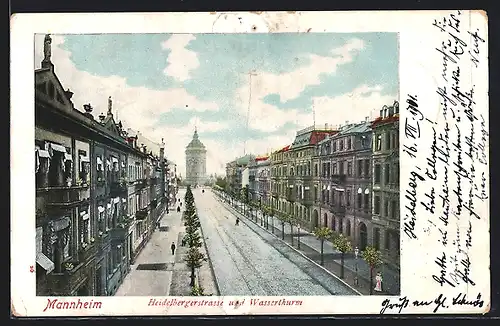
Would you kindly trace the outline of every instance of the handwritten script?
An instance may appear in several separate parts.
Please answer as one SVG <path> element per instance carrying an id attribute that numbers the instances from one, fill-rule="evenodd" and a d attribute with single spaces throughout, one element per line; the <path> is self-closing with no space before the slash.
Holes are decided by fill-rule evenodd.
<path id="1" fill-rule="evenodd" d="M 486 257 L 477 254 L 484 246 L 484 241 L 477 242 L 478 238 L 487 237 L 488 210 L 489 200 L 488 150 L 487 105 L 484 70 L 487 50 L 484 32 L 469 22 L 469 12 L 456 11 L 431 21 L 433 32 L 439 41 L 429 45 L 434 48 L 434 60 L 439 63 L 435 76 L 436 86 L 434 96 L 427 91 L 418 92 L 418 88 L 413 92 L 405 95 L 403 108 L 406 109 L 403 122 L 402 154 L 410 167 L 404 172 L 402 195 L 403 235 L 407 241 L 417 241 L 429 248 L 429 265 L 427 278 L 443 290 L 441 294 L 430 300 L 411 300 L 403 296 L 397 300 L 383 300 L 381 314 L 387 311 L 400 312 L 411 306 L 429 306 L 435 312 L 457 305 L 480 307 L 484 304 L 480 290 L 474 288 L 480 281 L 482 273 L 489 273 L 484 267 Z M 433 103 L 435 97 L 439 101 L 437 106 L 430 107 L 429 103 Z M 452 298 L 446 293 L 460 293 Z M 476 290 L 476 296 L 470 296 Z"/>

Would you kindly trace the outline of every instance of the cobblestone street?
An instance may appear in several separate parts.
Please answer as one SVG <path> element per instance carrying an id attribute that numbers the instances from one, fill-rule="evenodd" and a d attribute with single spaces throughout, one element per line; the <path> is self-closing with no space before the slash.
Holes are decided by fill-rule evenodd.
<path id="1" fill-rule="evenodd" d="M 221 295 L 263 295 L 267 296 L 288 295 L 353 295 L 358 294 L 340 281 L 336 279 L 292 249 L 264 231 L 260 233 L 242 220 L 239 225 L 236 225 L 236 212 L 230 210 L 217 200 L 214 194 L 210 190 L 203 193 L 198 189 L 193 189 L 195 200 L 209 253 L 220 289 Z"/>

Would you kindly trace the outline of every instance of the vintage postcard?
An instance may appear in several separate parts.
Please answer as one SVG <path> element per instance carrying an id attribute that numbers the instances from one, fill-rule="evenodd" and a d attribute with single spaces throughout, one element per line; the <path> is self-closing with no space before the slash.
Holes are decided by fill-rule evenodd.
<path id="1" fill-rule="evenodd" d="M 11 309 L 14 316 L 118 316 L 327 314 L 486 313 L 490 308 L 488 53 L 487 13 L 454 10 L 414 12 L 241 12 L 126 14 L 21 14 L 12 17 L 11 166 Z"/>

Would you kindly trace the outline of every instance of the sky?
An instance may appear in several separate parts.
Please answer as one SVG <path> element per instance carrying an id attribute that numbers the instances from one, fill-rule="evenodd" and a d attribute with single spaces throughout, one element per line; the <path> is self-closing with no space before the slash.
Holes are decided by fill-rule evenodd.
<path id="1" fill-rule="evenodd" d="M 398 37 L 396 33 L 363 33 L 349 34 L 327 33 L 288 33 L 284 34 L 116 34 L 52 35 L 52 61 L 57 75 L 65 89 L 70 89 L 74 94 L 72 99 L 77 109 L 83 111 L 83 104 L 90 103 L 94 108 L 94 117 L 107 110 L 107 100 L 110 95 L 113 100 L 113 112 L 126 128 L 138 130 L 145 136 L 158 143 L 164 138 L 167 158 L 177 164 L 178 174 L 185 175 L 185 146 L 191 141 L 196 126 L 200 139 L 207 147 L 207 173 L 224 174 L 226 163 L 245 154 L 262 155 L 292 143 L 297 131 L 314 124 L 318 126 L 333 125 L 363 121 L 366 117 L 375 118 L 382 106 L 391 104 L 399 98 L 398 55 Z M 43 55 L 43 35 L 35 35 L 35 68 L 39 68 Z"/>

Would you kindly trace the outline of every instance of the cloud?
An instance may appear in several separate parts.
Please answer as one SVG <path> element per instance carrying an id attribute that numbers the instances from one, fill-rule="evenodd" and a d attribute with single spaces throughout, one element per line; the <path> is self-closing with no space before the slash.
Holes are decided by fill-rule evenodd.
<path id="1" fill-rule="evenodd" d="M 345 124 L 346 121 L 351 122 L 358 122 L 363 121 L 368 117 L 369 120 L 374 119 L 383 105 L 389 105 L 399 98 L 394 94 L 382 94 L 383 87 L 379 85 L 372 87 L 362 85 L 351 92 L 334 97 L 317 97 L 313 98 L 314 108 L 316 116 L 316 120 L 336 126 L 341 124 Z"/>
<path id="2" fill-rule="evenodd" d="M 167 76 L 171 76 L 177 80 L 182 82 L 190 79 L 190 72 L 198 68 L 200 64 L 196 53 L 185 48 L 191 41 L 197 38 L 191 34 L 174 34 L 166 41 L 162 43 L 162 48 L 171 51 L 167 59 L 168 66 L 163 70 Z"/>
<path id="3" fill-rule="evenodd" d="M 156 142 L 160 142 L 163 137 L 167 145 L 166 153 L 169 158 L 184 165 L 184 148 L 190 140 L 194 129 L 194 123 L 192 122 L 183 128 L 170 128 L 165 126 L 157 127 L 158 116 L 173 109 L 178 108 L 189 111 L 216 111 L 220 108 L 217 103 L 201 101 L 189 93 L 183 88 L 173 88 L 165 90 L 153 90 L 143 87 L 132 87 L 126 84 L 126 79 L 118 76 L 100 77 L 77 69 L 71 59 L 71 53 L 61 48 L 65 37 L 57 35 L 52 35 L 52 61 L 55 67 L 55 72 L 64 87 L 71 89 L 74 93 L 72 100 L 76 109 L 83 110 L 83 104 L 90 103 L 94 109 L 93 113 L 94 117 L 106 112 L 108 97 L 111 96 L 113 101 L 113 113 L 123 122 L 124 127 L 139 131 L 146 137 Z M 35 68 L 40 68 L 40 63 L 43 58 L 43 43 L 44 35 L 35 35 Z M 205 125 L 203 121 L 198 124 L 199 130 L 215 130 L 222 127 L 222 122 Z"/>
<path id="4" fill-rule="evenodd" d="M 277 74 L 255 71 L 249 71 L 247 79 L 249 81 L 237 90 L 235 100 L 238 110 L 246 117 L 248 113 L 249 126 L 250 128 L 263 131 L 266 130 L 274 131 L 289 122 L 296 123 L 301 123 L 304 119 L 312 121 L 311 117 L 300 113 L 299 108 L 293 109 L 282 110 L 273 105 L 265 103 L 263 100 L 268 94 L 279 94 L 281 103 L 296 99 L 308 86 L 321 84 L 320 76 L 323 74 L 334 74 L 339 66 L 353 61 L 355 54 L 364 48 L 364 42 L 359 39 L 352 39 L 342 47 L 331 49 L 332 56 L 320 56 L 312 54 L 308 54 L 309 63 L 289 73 Z M 250 113 L 246 112 L 250 106 Z"/>

